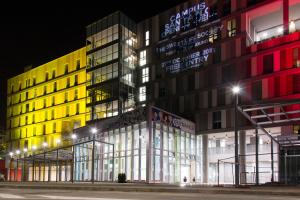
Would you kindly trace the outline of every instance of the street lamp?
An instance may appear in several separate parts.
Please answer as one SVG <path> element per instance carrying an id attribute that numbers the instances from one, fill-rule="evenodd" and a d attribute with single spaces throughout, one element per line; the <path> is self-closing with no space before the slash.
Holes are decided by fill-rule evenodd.
<path id="1" fill-rule="evenodd" d="M 73 140 L 77 139 L 77 135 L 76 134 L 72 134 L 71 137 Z"/>
<path id="2" fill-rule="evenodd" d="M 44 148 L 48 146 L 47 142 L 43 142 L 42 146 L 44 147 Z"/>
<path id="3" fill-rule="evenodd" d="M 9 152 L 10 157 L 12 158 L 14 154 L 13 152 Z"/>
<path id="4" fill-rule="evenodd" d="M 235 186 L 239 186 L 239 157 L 238 152 L 239 154 L 238 147 L 238 131 L 237 114 L 238 100 L 238 96 L 241 90 L 239 86 L 237 85 L 232 87 L 232 92 L 235 96 L 235 111 L 234 126 L 235 148 Z"/>
<path id="5" fill-rule="evenodd" d="M 96 134 L 97 132 L 97 130 L 94 126 L 92 129 L 91 127 L 91 132 L 92 134 Z"/>
<path id="6" fill-rule="evenodd" d="M 61 141 L 62 140 L 58 139 L 57 138 L 56 143 L 58 147 L 59 145 L 61 142 Z"/>

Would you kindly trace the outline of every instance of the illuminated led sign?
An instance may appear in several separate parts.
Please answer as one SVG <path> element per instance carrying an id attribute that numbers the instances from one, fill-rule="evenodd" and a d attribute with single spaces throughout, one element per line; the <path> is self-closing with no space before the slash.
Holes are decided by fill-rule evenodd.
<path id="1" fill-rule="evenodd" d="M 187 51 L 192 49 L 198 47 L 198 48 L 204 45 L 209 43 L 213 43 L 214 41 L 215 40 L 219 38 L 221 34 L 221 30 L 223 29 L 223 25 L 217 25 L 205 30 L 198 32 L 195 33 L 195 34 L 188 37 L 183 38 L 164 44 L 160 46 L 156 49 L 157 51 L 158 56 L 163 57 L 170 56 L 176 53 L 181 52 Z"/>
<path id="2" fill-rule="evenodd" d="M 166 61 L 161 63 L 161 67 L 165 69 L 166 72 L 174 73 L 189 69 L 199 67 L 203 65 L 208 59 L 209 55 L 215 52 L 215 49 L 211 47 L 209 48 L 207 48 L 200 51 L 197 51 L 188 55 L 189 56 L 182 57 L 178 57 L 174 59 Z"/>
<path id="3" fill-rule="evenodd" d="M 204 3 L 206 2 L 202 2 L 200 3 L 195 5 L 171 16 L 168 23 L 164 25 L 163 30 L 161 34 L 162 39 L 170 35 L 174 34 L 178 32 L 187 30 L 193 27 L 195 27 L 208 21 L 210 17 L 214 16 L 217 14 L 215 13 L 209 13 L 209 7 Z"/>

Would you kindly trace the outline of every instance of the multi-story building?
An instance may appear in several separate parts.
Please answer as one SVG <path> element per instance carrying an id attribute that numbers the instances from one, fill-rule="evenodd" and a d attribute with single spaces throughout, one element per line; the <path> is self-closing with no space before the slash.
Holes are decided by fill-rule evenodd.
<path id="1" fill-rule="evenodd" d="M 86 74 L 85 70 L 86 64 L 86 48 L 84 47 L 40 66 L 28 69 L 23 73 L 8 80 L 7 91 L 8 91 L 7 104 L 7 139 L 10 150 L 20 150 L 27 149 L 29 153 L 37 148 L 41 148 L 43 143 L 47 144 L 47 148 L 53 148 L 67 143 L 67 139 L 74 128 L 80 127 L 85 125 L 86 97 Z"/>
<path id="2" fill-rule="evenodd" d="M 299 132 L 299 104 L 276 107 L 265 107 L 250 113 L 252 120 L 263 129 L 257 133 L 256 129 L 244 115 L 238 115 L 238 136 L 235 131 L 235 103 L 232 89 L 233 85 L 240 85 L 241 91 L 237 99 L 240 106 L 263 104 L 273 102 L 278 104 L 291 100 L 298 100 L 300 96 L 300 41 L 300 2 L 296 0 L 245 0 L 207 1 L 191 0 L 143 21 L 135 23 L 119 11 L 87 26 L 86 69 L 81 72 L 86 74 L 86 122 L 88 126 L 78 130 L 78 138 L 89 140 L 87 128 L 94 127 L 100 129 L 113 122 L 112 130 L 103 130 L 97 137 L 116 146 L 116 153 L 107 148 L 100 150 L 105 156 L 115 154 L 114 161 L 102 160 L 97 156 L 100 172 L 98 181 L 114 179 L 107 170 L 129 174 L 129 180 L 173 183 L 182 181 L 183 177 L 189 182 L 194 181 L 201 183 L 233 183 L 238 171 L 240 183 L 266 182 L 282 180 L 281 148 L 277 139 L 285 135 L 292 136 Z M 143 106 L 155 106 L 194 122 L 196 135 L 185 132 L 168 119 L 177 119 L 171 114 L 166 114 L 167 118 L 162 120 L 163 116 L 158 117 L 161 121 L 152 119 L 148 123 L 141 121 L 125 125 L 110 119 L 124 120 L 130 111 L 140 110 Z M 89 170 L 80 170 L 75 166 L 77 180 L 94 180 L 94 172 L 88 173 Z M 83 159 L 81 166 L 91 166 L 92 160 Z M 90 159 L 83 151 L 77 154 Z M 13 128 L 19 124 L 18 118 L 13 123 Z M 19 137 L 20 133 L 15 131 L 12 136 Z M 13 96 L 18 100 L 19 93 Z"/>

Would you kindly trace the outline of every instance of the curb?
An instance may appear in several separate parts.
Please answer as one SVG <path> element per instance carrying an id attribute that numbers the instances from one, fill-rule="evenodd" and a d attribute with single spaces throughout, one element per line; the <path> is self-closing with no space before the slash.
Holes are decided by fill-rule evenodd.
<path id="1" fill-rule="evenodd" d="M 234 188 L 230 189 L 210 188 L 180 188 L 176 187 L 172 188 L 160 187 L 159 188 L 150 186 L 146 187 L 127 186 L 115 185 L 111 186 L 103 185 L 93 185 L 95 186 L 89 185 L 24 185 L 16 184 L 18 185 L 6 184 L 0 184 L 0 188 L 24 189 L 47 189 L 54 190 L 74 190 L 97 191 L 108 191 L 131 192 L 151 192 L 174 193 L 185 193 L 220 194 L 238 194 L 257 195 L 261 195 L 284 196 L 300 196 L 300 191 L 295 192 L 285 191 L 268 191 L 248 189 L 238 189 Z"/>

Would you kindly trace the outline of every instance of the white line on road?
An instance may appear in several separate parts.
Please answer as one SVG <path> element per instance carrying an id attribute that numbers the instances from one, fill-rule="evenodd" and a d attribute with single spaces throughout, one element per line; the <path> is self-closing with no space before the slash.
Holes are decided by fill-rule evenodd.
<path id="1" fill-rule="evenodd" d="M 10 194 L 0 193 L 0 198 L 7 199 L 24 199 L 24 197 L 17 195 Z"/>
<path id="2" fill-rule="evenodd" d="M 72 200 L 130 200 L 128 199 L 123 199 L 107 198 L 101 198 L 85 197 L 80 197 L 64 196 L 60 196 L 44 195 L 35 195 L 37 196 L 50 199 L 65 200 L 65 199 Z"/>

